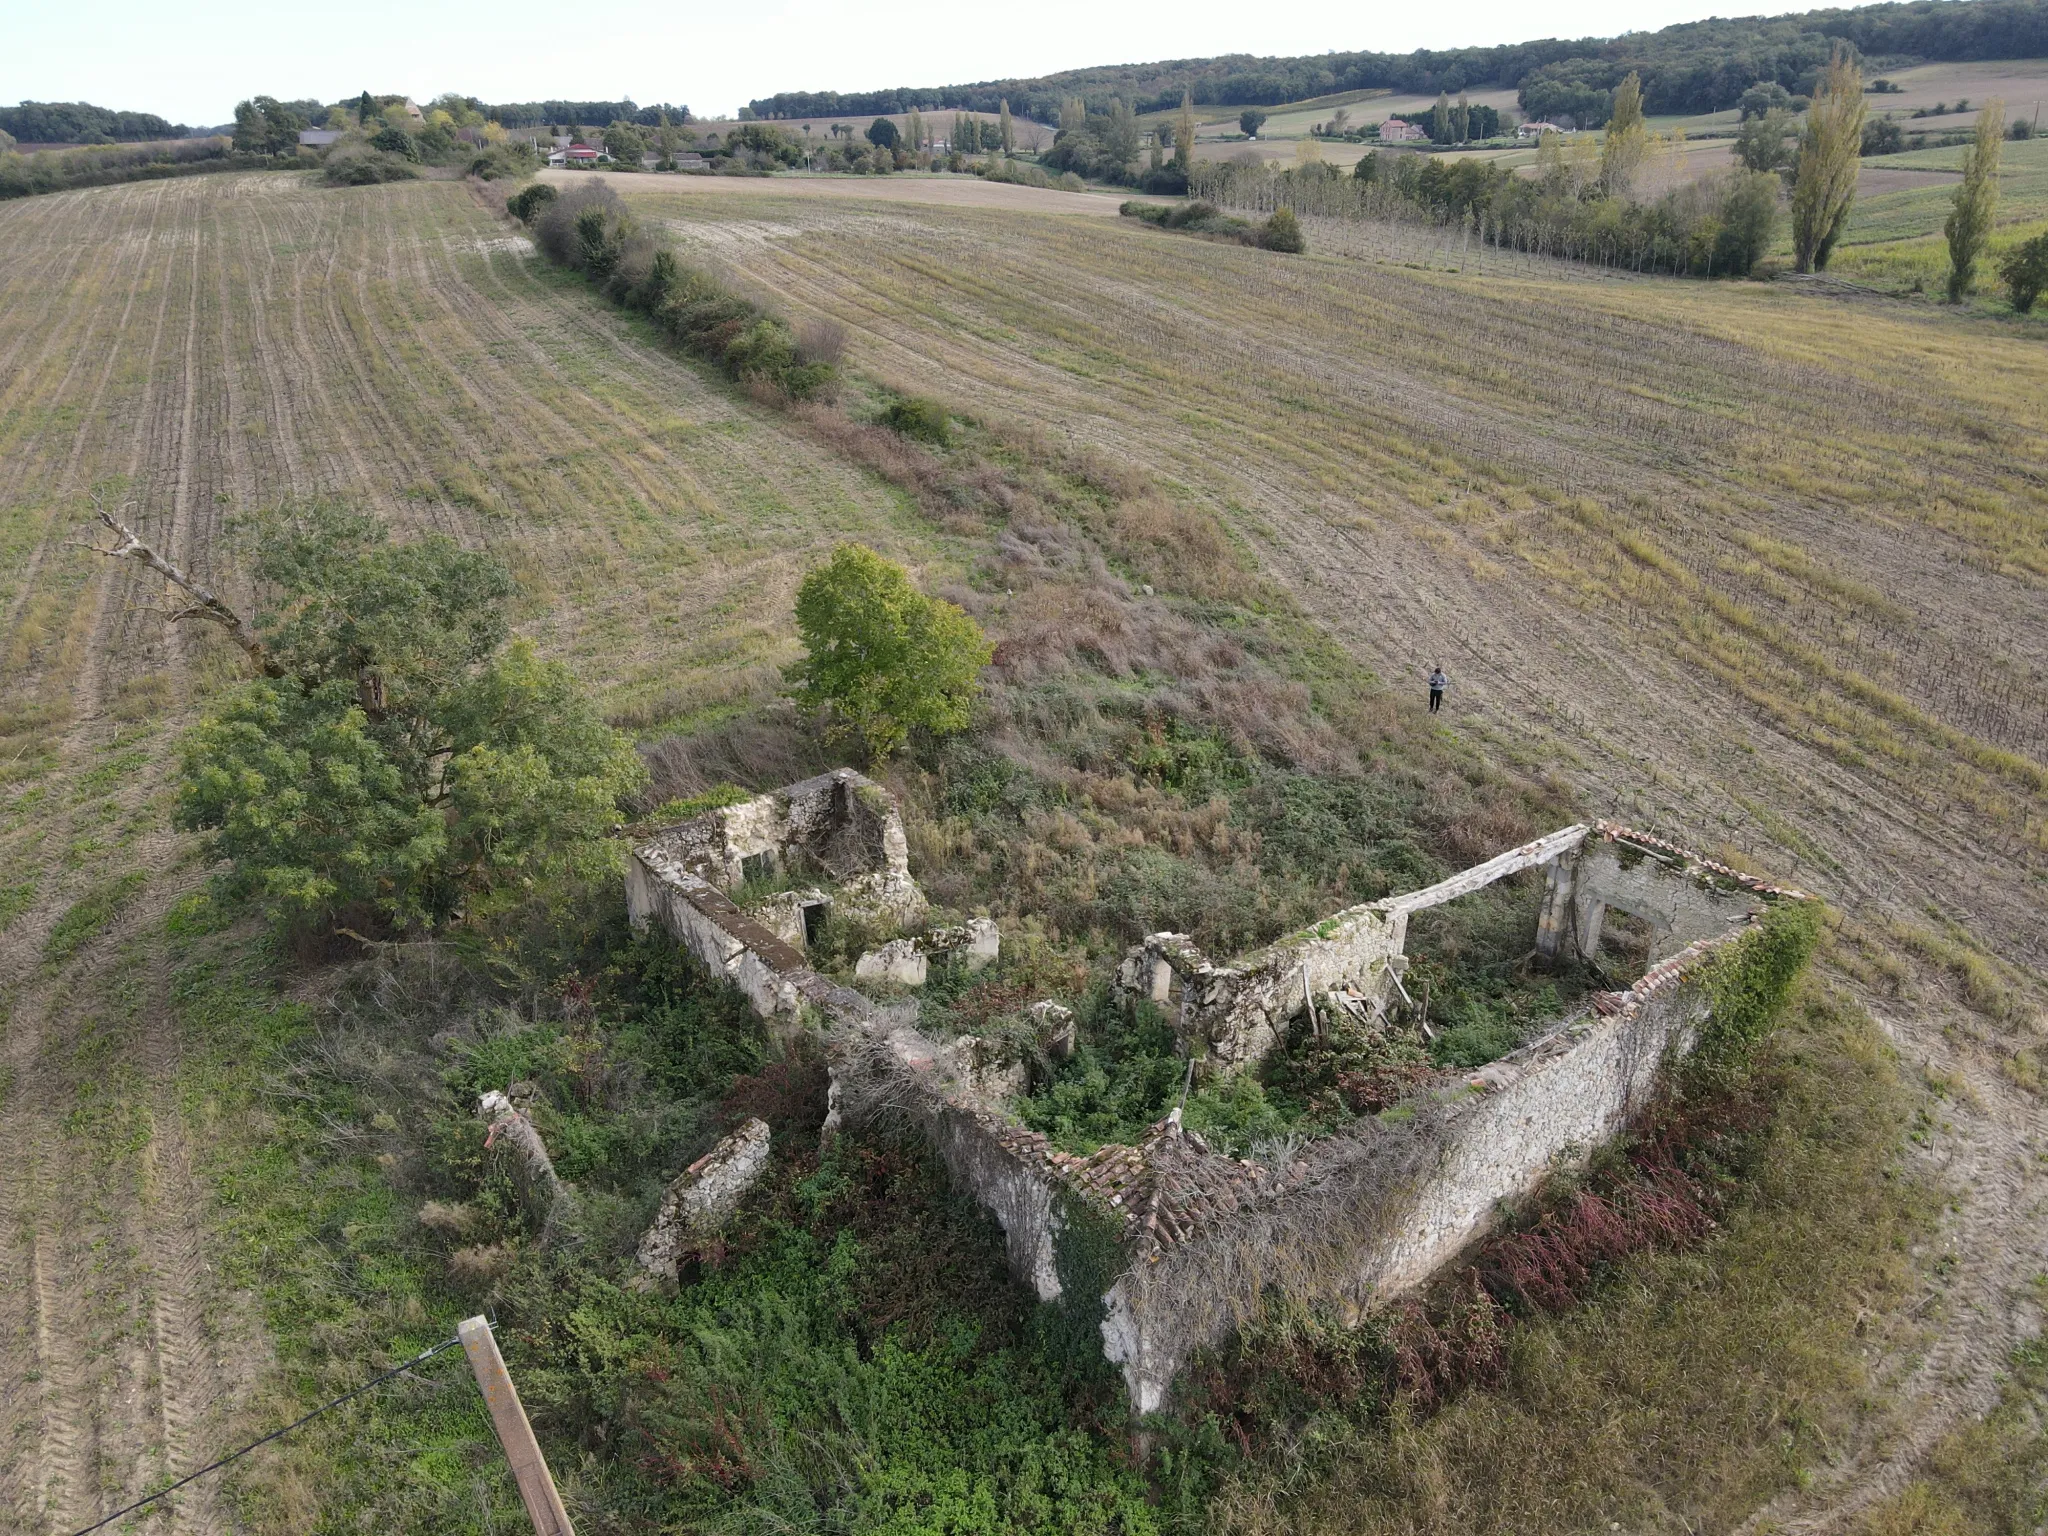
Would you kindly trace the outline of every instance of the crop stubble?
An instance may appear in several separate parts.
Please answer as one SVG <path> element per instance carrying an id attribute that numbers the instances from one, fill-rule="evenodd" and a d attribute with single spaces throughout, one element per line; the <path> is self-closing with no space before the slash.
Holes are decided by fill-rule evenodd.
<path id="1" fill-rule="evenodd" d="M 1573 780 L 1592 809 L 1663 829 L 1827 893 L 1859 921 L 1925 923 L 1930 904 L 2036 978 L 2048 952 L 2039 893 L 2048 853 L 2048 354 L 2009 327 L 1925 309 L 1844 304 L 1787 288 L 1568 275 L 1490 255 L 1485 277 L 1328 255 L 1291 259 L 1088 221 L 955 210 L 826 206 L 765 188 L 751 199 L 631 183 L 628 198 L 692 247 L 796 310 L 829 314 L 848 326 L 855 363 L 886 378 L 1148 467 L 1180 496 L 1214 509 L 1342 640 L 1408 697 L 1432 662 L 1448 666 L 1455 712 L 1508 759 Z M 1897 1436 L 1878 1436 L 1768 1516 L 1800 1530 L 1831 1529 L 1904 1481 L 1935 1438 L 1995 1400 L 2008 1352 L 2033 1331 L 2025 1289 L 2048 1242 L 2042 1173 L 2031 1151 L 2040 1102 L 1999 1070 L 2015 1043 L 1936 1005 L 1875 998 L 1908 1059 L 1961 1081 L 1943 1154 L 1966 1196 L 1947 1234 L 1961 1265 L 1926 1301 L 1938 1321 L 1926 1355 L 1901 1382 Z M 1319 249 L 1371 250 L 1358 232 L 1310 227 Z M 1396 260 L 1453 266 L 1458 253 L 1441 246 Z"/>
<path id="2" fill-rule="evenodd" d="M 535 274 L 463 187 L 447 183 L 333 192 L 285 176 L 220 176 L 35 198 L 0 209 L 0 854 L 7 884 L 31 877 L 35 896 L 0 937 L 0 1382 L 0 1525 L 26 1532 L 69 1529 L 196 1465 L 249 1425 L 268 1359 L 256 1301 L 222 1281 L 207 1165 L 217 1140 L 206 1090 L 183 1069 L 165 912 L 200 880 L 187 840 L 166 831 L 164 785 L 174 733 L 202 691 L 233 671 L 216 639 L 169 622 L 143 572 L 79 552 L 96 488 L 192 569 L 243 601 L 249 593 L 223 537 L 233 515 L 291 497 L 336 497 L 497 550 L 529 579 L 525 629 L 615 700 L 661 694 L 705 663 L 778 656 L 789 640 L 775 620 L 811 552 L 849 534 L 919 557 L 899 496 L 815 446 L 773 413 L 733 399 L 580 292 Z M 138 869 L 148 878 L 74 954 L 46 959 L 48 938 L 73 903 Z M 222 1531 L 233 1517 L 209 1485 L 146 1517 L 149 1531 Z"/>

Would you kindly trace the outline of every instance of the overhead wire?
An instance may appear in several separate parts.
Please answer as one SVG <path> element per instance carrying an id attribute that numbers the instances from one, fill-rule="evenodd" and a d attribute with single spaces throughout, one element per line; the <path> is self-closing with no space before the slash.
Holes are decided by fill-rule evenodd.
<path id="1" fill-rule="evenodd" d="M 460 1344 L 460 1337 L 452 1337 L 423 1351 L 419 1354 L 325 1403 L 298 1419 L 253 1441 L 172 1483 L 76 1532 L 71 1536 L 89 1536 L 118 1520 L 164 1498 L 204 1476 L 228 1465 L 263 1445 L 281 1438 L 323 1414 L 402 1374 L 411 1371 L 443 1352 Z"/>

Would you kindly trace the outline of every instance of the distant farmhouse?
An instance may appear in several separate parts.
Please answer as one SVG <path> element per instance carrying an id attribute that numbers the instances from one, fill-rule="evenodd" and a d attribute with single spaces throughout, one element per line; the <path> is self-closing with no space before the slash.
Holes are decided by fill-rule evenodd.
<path id="1" fill-rule="evenodd" d="M 1380 124 L 1379 138 L 1382 143 L 1428 141 L 1429 133 L 1419 126 L 1397 119 L 1391 118 Z"/>
<path id="2" fill-rule="evenodd" d="M 1567 131 L 1558 125 L 1547 122 L 1535 121 L 1521 123 L 1517 129 L 1517 139 L 1538 139 L 1545 133 L 1563 133 Z"/>
<path id="3" fill-rule="evenodd" d="M 307 129 L 299 131 L 298 142 L 301 147 L 310 148 L 325 148 L 335 143 L 343 136 L 341 130 L 327 129 Z"/>

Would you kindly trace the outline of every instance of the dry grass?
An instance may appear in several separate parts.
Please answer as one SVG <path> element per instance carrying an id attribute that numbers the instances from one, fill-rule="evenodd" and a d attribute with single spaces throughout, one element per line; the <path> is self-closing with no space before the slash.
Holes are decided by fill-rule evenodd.
<path id="1" fill-rule="evenodd" d="M 268 1357 L 254 1298 L 228 1293 L 214 1235 L 211 1155 L 222 1083 L 190 1080 L 171 998 L 185 946 L 165 928 L 172 897 L 196 884 L 188 843 L 167 832 L 164 787 L 176 733 L 205 693 L 239 672 L 211 634 L 167 623 L 158 593 L 133 569 L 76 551 L 97 488 L 179 559 L 237 599 L 245 595 L 223 533 L 232 516 L 287 496 L 343 496 L 405 529 L 437 529 L 501 554 L 522 577 L 521 627 L 595 686 L 615 713 L 648 731 L 753 706 L 792 650 L 788 600 L 804 568 L 836 540 L 857 537 L 944 577 L 952 561 L 896 491 L 777 413 L 736 397 L 534 263 L 459 183 L 325 191 L 294 177 L 224 175 L 42 197 L 0 207 L 0 850 L 11 873 L 0 884 L 0 1162 L 0 1526 L 33 1531 L 77 1529 L 283 1409 L 255 1402 Z M 195 1529 L 226 1528 L 217 1494 L 204 1487 L 180 1506 Z"/>
<path id="2" fill-rule="evenodd" d="M 1409 681 L 1441 658 L 1452 674 L 1454 707 L 1524 761 L 1564 761 L 1596 807 L 1683 831 L 1854 900 L 1913 884 L 1968 912 L 2022 959 L 2045 956 L 2027 882 L 2048 867 L 2048 491 L 2048 350 L 1994 326 L 1916 308 L 1859 308 L 1766 286 L 1588 279 L 1476 250 L 1464 276 L 1323 256 L 1289 261 L 1073 220 L 931 210 L 908 246 L 891 214 L 758 193 L 752 199 L 654 188 L 634 201 L 806 313 L 828 314 L 847 328 L 855 364 L 1148 470 L 1175 502 L 1206 511 L 1381 674 Z"/>
<path id="3" fill-rule="evenodd" d="M 1221 1494 L 1218 1527 L 1243 1532 L 1485 1533 L 1728 1531 L 1771 1493 L 1797 1485 L 1808 1460 L 1855 1437 L 1883 1394 L 1869 1367 L 1883 1341 L 1884 1319 L 1914 1286 L 1904 1249 L 1927 1229 L 1933 1204 L 1924 1193 L 1905 1197 L 1886 1160 L 1905 1098 L 1869 1019 L 1808 989 L 1787 1037 L 1789 1100 L 1759 1161 L 1759 1191 L 1703 1248 L 1627 1261 L 1589 1306 L 1512 1331 L 1509 1379 L 1503 1387 L 1468 1390 L 1432 1419 L 1363 1424 L 1332 1418 L 1307 1426 L 1295 1464 L 1244 1472 Z"/>
<path id="4" fill-rule="evenodd" d="M 942 207 L 985 207 L 1044 213 L 1076 213 L 1114 218 L 1124 193 L 1075 193 L 986 180 L 971 174 L 929 174 L 905 172 L 878 177 L 853 177 L 821 174 L 777 175 L 770 184 L 782 195 L 831 203 L 845 201 L 921 204 Z M 765 182 L 756 178 L 692 175 L 684 177 L 620 177 L 613 183 L 623 191 L 687 186 L 689 196 L 713 198 L 758 196 Z M 564 188 L 588 180 L 592 173 L 561 170 L 543 172 L 541 178 Z"/>

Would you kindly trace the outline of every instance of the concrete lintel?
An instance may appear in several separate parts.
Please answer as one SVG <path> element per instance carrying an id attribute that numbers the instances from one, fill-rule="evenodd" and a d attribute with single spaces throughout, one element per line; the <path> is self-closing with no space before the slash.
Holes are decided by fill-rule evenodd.
<path id="1" fill-rule="evenodd" d="M 1388 914 L 1411 913 L 1440 905 L 1474 892 L 1522 870 L 1548 863 L 1582 845 L 1591 829 L 1584 824 L 1575 824 L 1537 839 L 1456 874 L 1432 886 L 1372 903 L 1372 909 Z"/>

